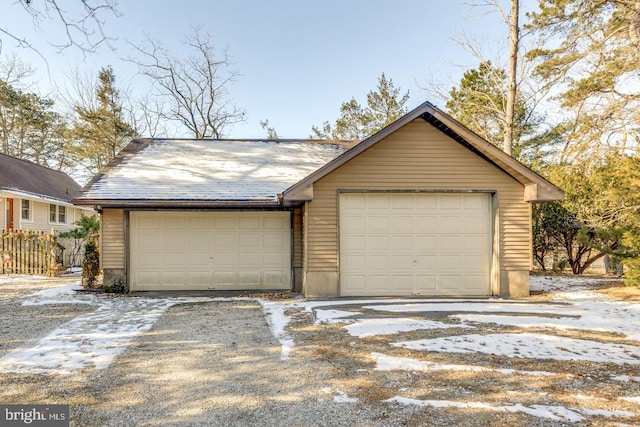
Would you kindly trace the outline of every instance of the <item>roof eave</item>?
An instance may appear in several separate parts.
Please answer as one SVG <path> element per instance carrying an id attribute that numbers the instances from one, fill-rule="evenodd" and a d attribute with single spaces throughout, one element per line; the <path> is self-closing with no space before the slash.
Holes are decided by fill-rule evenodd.
<path id="1" fill-rule="evenodd" d="M 244 208 L 248 209 L 255 208 L 277 208 L 281 206 L 278 200 L 155 200 L 93 199 L 84 198 L 80 199 L 74 199 L 73 204 L 93 206 L 103 208 L 189 208 L 196 209 L 200 208 L 204 209 L 211 208 L 232 208 L 237 209 Z"/>

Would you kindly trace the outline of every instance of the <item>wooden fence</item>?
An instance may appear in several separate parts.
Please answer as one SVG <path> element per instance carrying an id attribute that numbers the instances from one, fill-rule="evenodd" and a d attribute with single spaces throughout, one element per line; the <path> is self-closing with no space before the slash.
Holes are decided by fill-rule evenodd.
<path id="1" fill-rule="evenodd" d="M 47 232 L 23 230 L 0 230 L 0 274 L 16 274 L 39 275 L 54 276 L 56 273 L 56 253 L 57 247 L 56 240 L 56 236 L 54 232 Z"/>

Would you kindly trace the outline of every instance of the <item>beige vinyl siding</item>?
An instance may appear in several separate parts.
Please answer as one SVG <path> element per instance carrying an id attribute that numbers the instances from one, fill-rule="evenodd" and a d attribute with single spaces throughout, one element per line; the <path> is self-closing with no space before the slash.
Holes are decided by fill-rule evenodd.
<path id="1" fill-rule="evenodd" d="M 338 190 L 481 190 L 497 192 L 499 227 L 500 270 L 528 270 L 530 265 L 529 203 L 523 201 L 523 185 L 467 148 L 451 139 L 422 119 L 416 119 L 340 167 L 314 184 L 312 201 L 307 204 L 307 222 L 305 227 L 308 250 L 306 272 L 338 272 L 338 239 L 337 208 Z"/>
<path id="2" fill-rule="evenodd" d="M 80 219 L 83 210 L 66 205 L 66 223 L 53 223 L 49 221 L 49 203 L 35 201 L 31 199 L 31 220 L 25 220 L 21 218 L 21 207 L 22 199 L 15 198 L 14 201 L 14 214 L 16 220 L 15 224 L 18 228 L 32 230 L 44 231 L 48 232 L 54 229 L 57 233 L 67 231 L 75 228 L 74 222 Z M 86 211 L 85 215 L 93 215 L 93 211 Z"/>
<path id="3" fill-rule="evenodd" d="M 125 269 L 125 250 L 124 209 L 104 209 L 102 213 L 101 222 L 101 240 L 102 246 L 101 250 L 102 258 L 102 265 L 104 269 Z"/>
<path id="4" fill-rule="evenodd" d="M 301 268 L 302 266 L 303 253 L 302 242 L 302 209 L 296 208 L 293 212 L 293 268 Z"/>

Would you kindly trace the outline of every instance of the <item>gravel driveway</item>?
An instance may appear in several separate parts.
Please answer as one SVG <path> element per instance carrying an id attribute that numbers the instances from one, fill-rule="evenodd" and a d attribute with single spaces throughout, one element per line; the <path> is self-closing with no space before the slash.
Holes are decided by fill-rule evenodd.
<path id="1" fill-rule="evenodd" d="M 86 303 L 70 304 L 52 297 L 42 305 L 32 293 L 69 282 L 61 279 L 36 281 L 26 278 L 24 283 L 0 284 L 0 403 L 71 404 L 71 426 L 347 426 L 454 425 L 483 426 L 640 425 L 640 365 L 580 361 L 539 360 L 478 353 L 473 354 L 425 353 L 393 345 L 402 340 L 470 336 L 449 313 L 412 314 L 415 321 L 450 323 L 448 328 L 403 330 L 393 335 L 368 335 L 353 325 L 325 320 L 364 312 L 363 325 L 374 315 L 392 325 L 399 314 L 363 308 L 363 304 L 312 305 L 277 299 L 144 298 L 85 295 L 73 298 Z M 68 346 L 64 354 L 77 353 L 77 357 L 58 358 L 58 370 L 43 352 L 26 367 L 18 356 L 39 345 Z M 617 334 L 567 330 L 556 334 L 571 339 L 586 338 L 639 348 L 638 343 Z M 519 327 L 494 325 L 483 327 L 483 334 L 523 332 Z M 92 321 L 109 326 L 84 335 L 75 329 Z M 264 316 L 275 308 L 288 317 L 286 326 L 273 324 L 275 316 Z M 388 361 L 412 364 L 410 369 L 382 369 Z M 288 359 L 283 357 L 283 343 L 292 342 Z M 637 310 L 636 295 L 623 309 Z M 548 304 L 544 296 L 533 301 Z"/>

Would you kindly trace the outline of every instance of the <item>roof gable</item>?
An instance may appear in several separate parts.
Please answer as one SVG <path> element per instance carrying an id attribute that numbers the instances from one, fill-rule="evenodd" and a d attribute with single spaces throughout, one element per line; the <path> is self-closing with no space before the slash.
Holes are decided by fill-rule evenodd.
<path id="1" fill-rule="evenodd" d="M 562 199 L 563 195 L 562 191 L 523 164 L 472 132 L 454 119 L 428 102 L 426 102 L 370 137 L 366 139 L 283 192 L 283 199 L 288 202 L 311 200 L 313 196 L 313 184 L 317 181 L 330 173 L 409 123 L 419 118 L 423 119 L 488 162 L 494 165 L 525 186 L 524 201 L 538 202 Z"/>
<path id="2" fill-rule="evenodd" d="M 220 140 L 170 139 L 137 139 L 127 146 L 117 158 L 88 184 L 74 202 L 81 204 L 91 204 L 129 206 L 169 205 L 174 203 L 183 206 L 219 206 L 233 203 L 277 205 L 280 193 L 326 163 L 346 151 L 346 142 L 334 141 L 330 143 L 305 140 Z"/>
<path id="3" fill-rule="evenodd" d="M 22 193 L 26 193 L 66 202 L 70 202 L 80 189 L 80 185 L 63 172 L 54 170 L 31 162 L 0 153 L 0 190 L 16 190 Z"/>

